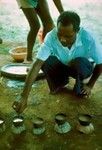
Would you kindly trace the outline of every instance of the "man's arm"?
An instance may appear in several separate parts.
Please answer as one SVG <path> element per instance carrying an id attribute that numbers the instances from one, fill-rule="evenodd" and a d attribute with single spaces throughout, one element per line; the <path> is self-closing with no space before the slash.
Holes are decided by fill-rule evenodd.
<path id="1" fill-rule="evenodd" d="M 99 76 L 101 75 L 102 71 L 102 64 L 98 64 L 100 65 L 96 65 L 93 71 L 93 74 L 89 81 L 87 85 L 92 88 L 93 88 L 94 85 Z"/>
<path id="2" fill-rule="evenodd" d="M 61 13 L 64 11 L 61 1 L 62 0 L 53 0 L 54 3 L 60 14 Z"/>
<path id="3" fill-rule="evenodd" d="M 21 95 L 23 96 L 21 97 L 25 97 L 28 98 L 29 93 L 31 89 L 31 87 L 33 83 L 38 75 L 39 71 L 41 68 L 44 62 L 41 60 L 37 59 L 32 66 L 29 72 L 28 73 L 25 83 L 24 89 Z"/>
<path id="4" fill-rule="evenodd" d="M 32 66 L 28 73 L 25 83 L 23 91 L 21 94 L 19 99 L 13 103 L 13 107 L 16 111 L 16 112 L 20 113 L 24 111 L 23 110 L 27 107 L 27 102 L 29 94 L 30 93 L 33 82 L 35 81 L 37 76 L 38 76 L 39 71 L 41 68 L 44 62 L 44 61 L 37 59 Z"/>
<path id="5" fill-rule="evenodd" d="M 87 85 L 84 86 L 81 94 L 86 94 L 88 96 L 91 94 L 91 90 L 93 87 L 99 76 L 101 75 L 102 71 L 102 64 L 98 64 L 100 65 L 96 65 L 93 71 L 93 72 L 92 76 L 87 84 Z"/>

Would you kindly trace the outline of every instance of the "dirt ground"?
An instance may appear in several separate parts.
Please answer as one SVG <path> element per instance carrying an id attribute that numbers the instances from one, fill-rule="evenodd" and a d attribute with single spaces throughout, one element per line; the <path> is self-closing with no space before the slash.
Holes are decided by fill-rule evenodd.
<path id="1" fill-rule="evenodd" d="M 29 96 L 28 105 L 27 109 L 24 111 L 23 115 L 25 119 L 26 132 L 21 135 L 14 135 L 12 132 L 12 120 L 15 113 L 11 106 L 14 101 L 18 97 L 22 90 L 23 86 L 24 85 L 19 82 L 0 76 L 0 116 L 5 119 L 6 129 L 4 133 L 0 135 L 0 149 L 3 150 L 87 150 L 102 150 L 102 77 L 101 75 L 92 91 L 92 96 L 88 99 L 80 99 L 73 95 L 72 91 L 74 80 L 70 78 L 70 82 L 66 88 L 56 95 L 50 95 L 49 93 L 48 86 L 46 80 L 42 80 L 36 81 L 33 85 L 31 92 Z M 25 22 L 21 22 L 23 18 L 25 20 L 22 13 L 19 13 L 17 6 L 15 2 L 10 1 L 10 3 L 6 0 L 0 0 L 1 5 L 2 9 L 0 7 L 0 16 L 1 20 L 0 31 L 1 38 L 3 38 L 3 44 L 0 44 L 0 69 L 4 65 L 10 63 L 14 63 L 12 59 L 8 53 L 9 49 L 13 48 L 13 47 L 21 45 L 21 46 L 26 45 L 26 35 L 28 30 L 28 26 Z M 100 27 L 102 23 L 98 17 L 101 16 L 101 4 L 97 3 L 97 0 L 92 1 L 88 0 L 91 2 L 86 3 L 82 3 L 82 5 L 77 5 L 77 10 L 83 14 L 83 22 L 89 19 L 89 24 L 96 32 L 99 37 L 101 43 L 102 41 L 102 28 Z M 89 114 L 93 116 L 92 120 L 95 130 L 93 133 L 87 135 L 81 133 L 77 131 L 76 127 L 78 123 L 78 114 L 80 113 Z M 65 113 L 67 116 L 67 120 L 71 126 L 71 131 L 63 135 L 59 134 L 54 131 L 55 119 L 55 115 L 58 113 Z M 40 117 L 44 119 L 45 123 L 46 130 L 44 134 L 40 136 L 33 135 L 32 130 L 32 120 L 37 117 Z M 93 12 L 94 15 L 93 20 L 90 19 Z M 72 6 L 69 0 L 69 4 L 70 10 Z M 92 8 L 95 7 L 95 10 Z M 17 23 L 17 19 L 19 20 Z"/>

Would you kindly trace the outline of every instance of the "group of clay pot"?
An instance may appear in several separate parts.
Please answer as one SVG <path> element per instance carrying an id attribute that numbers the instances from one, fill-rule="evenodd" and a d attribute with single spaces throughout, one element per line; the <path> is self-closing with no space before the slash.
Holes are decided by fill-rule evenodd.
<path id="1" fill-rule="evenodd" d="M 93 132 L 94 131 L 94 127 L 92 123 L 91 124 L 92 117 L 90 115 L 86 114 L 79 114 L 78 117 L 78 121 L 76 129 L 82 133 L 87 134 L 89 134 Z M 58 133 L 63 134 L 69 132 L 71 130 L 71 126 L 67 120 L 67 118 L 66 114 L 62 113 L 59 113 L 55 115 L 55 121 L 54 130 Z M 24 118 L 21 116 L 15 116 L 13 119 L 12 128 L 12 132 L 15 134 L 20 134 L 26 130 L 24 123 Z M 44 120 L 42 118 L 38 117 L 33 120 L 33 134 L 38 135 L 42 134 L 44 133 L 46 129 L 45 130 Z M 5 122 L 1 117 L 0 119 L 0 133 L 4 132 L 5 130 Z"/>

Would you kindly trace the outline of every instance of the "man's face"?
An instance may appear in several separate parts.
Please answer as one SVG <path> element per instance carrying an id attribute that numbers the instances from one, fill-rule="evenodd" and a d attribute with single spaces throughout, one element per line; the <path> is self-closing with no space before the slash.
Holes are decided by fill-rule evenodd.
<path id="1" fill-rule="evenodd" d="M 57 28 L 58 30 L 57 35 L 59 40 L 64 47 L 71 47 L 74 42 L 75 42 L 76 38 L 76 33 L 73 29 L 73 25 L 71 24 L 67 26 L 64 26 L 60 23 L 59 22 Z"/>

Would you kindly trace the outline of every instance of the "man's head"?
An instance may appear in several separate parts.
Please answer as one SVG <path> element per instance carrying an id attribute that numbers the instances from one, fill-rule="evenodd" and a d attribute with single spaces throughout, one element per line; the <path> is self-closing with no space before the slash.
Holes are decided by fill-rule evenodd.
<path id="1" fill-rule="evenodd" d="M 64 11 L 58 18 L 57 23 L 58 33 L 58 37 L 63 46 L 66 46 L 71 47 L 72 45 L 75 41 L 77 32 L 79 31 L 80 27 L 80 17 L 75 12 L 69 11 Z"/>

